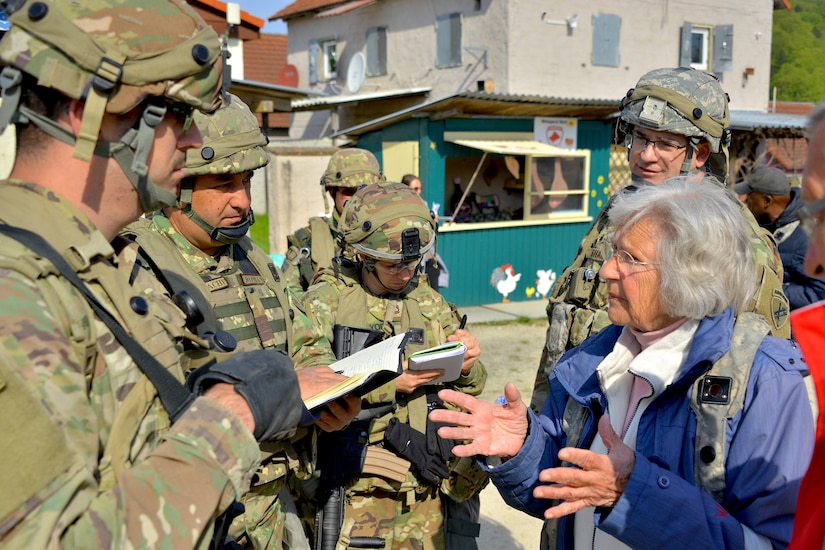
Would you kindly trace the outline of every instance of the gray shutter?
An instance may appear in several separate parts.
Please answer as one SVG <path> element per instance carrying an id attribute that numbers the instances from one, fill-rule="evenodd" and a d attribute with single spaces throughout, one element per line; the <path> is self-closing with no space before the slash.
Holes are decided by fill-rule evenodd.
<path id="1" fill-rule="evenodd" d="M 733 25 L 718 25 L 713 28 L 713 52 L 712 69 L 714 73 L 732 71 L 733 43 Z"/>
<path id="2" fill-rule="evenodd" d="M 436 67 L 444 67 L 455 66 L 461 64 L 461 15 L 457 13 L 438 16 L 436 22 L 437 56 Z"/>
<path id="3" fill-rule="evenodd" d="M 692 23 L 685 21 L 681 29 L 680 52 L 679 67 L 691 67 L 692 32 Z"/>
<path id="4" fill-rule="evenodd" d="M 593 66 L 603 66 L 618 67 L 620 62 L 620 54 L 619 49 L 621 22 L 621 17 L 614 14 L 598 14 L 593 16 L 593 29 L 592 62 Z"/>
<path id="5" fill-rule="evenodd" d="M 367 30 L 366 40 L 367 60 L 367 75 L 372 76 L 383 75 L 387 74 L 387 27 L 374 27 Z"/>
<path id="6" fill-rule="evenodd" d="M 318 83 L 320 79 L 319 71 L 320 55 L 320 45 L 318 41 L 314 39 L 309 42 L 308 54 L 309 84 L 313 85 Z"/>

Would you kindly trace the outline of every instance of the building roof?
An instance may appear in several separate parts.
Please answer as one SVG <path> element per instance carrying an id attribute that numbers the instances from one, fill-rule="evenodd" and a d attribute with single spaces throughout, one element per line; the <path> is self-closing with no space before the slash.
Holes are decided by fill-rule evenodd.
<path id="1" fill-rule="evenodd" d="M 484 92 L 461 92 L 393 113 L 356 126 L 342 130 L 333 136 L 349 135 L 356 136 L 379 129 L 400 121 L 415 117 L 429 116 L 433 120 L 450 118 L 480 116 L 553 117 L 557 116 L 574 117 L 589 120 L 599 120 L 614 117 L 617 112 L 618 102 L 614 99 L 590 99 L 564 98 L 533 95 L 503 94 Z"/>
<path id="2" fill-rule="evenodd" d="M 773 137 L 789 137 L 793 136 L 803 137 L 807 121 L 806 115 L 780 113 L 767 113 L 759 111 L 739 110 L 731 110 L 731 129 L 735 131 L 760 131 L 766 135 L 777 134 Z"/>
<path id="3" fill-rule="evenodd" d="M 219 0 L 193 0 L 189 3 L 219 35 L 223 33 L 227 30 L 227 4 Z M 259 37 L 261 29 L 265 24 L 264 20 L 254 16 L 245 11 L 241 10 L 240 15 L 241 21 L 240 25 L 235 26 L 232 35 L 245 41 L 257 39 Z"/>
<path id="4" fill-rule="evenodd" d="M 288 40 L 286 35 L 277 34 L 261 33 L 259 40 L 245 41 L 243 50 L 244 64 L 244 76 L 246 80 L 268 84 L 279 85 L 278 78 L 281 72 L 287 64 L 288 56 Z M 267 120 L 269 128 L 289 129 L 291 115 L 287 113 L 278 112 L 271 115 Z"/>
<path id="5" fill-rule="evenodd" d="M 269 22 L 279 19 L 285 20 L 309 13 L 317 13 L 339 5 L 352 3 L 352 0 L 297 0 L 268 18 Z"/>

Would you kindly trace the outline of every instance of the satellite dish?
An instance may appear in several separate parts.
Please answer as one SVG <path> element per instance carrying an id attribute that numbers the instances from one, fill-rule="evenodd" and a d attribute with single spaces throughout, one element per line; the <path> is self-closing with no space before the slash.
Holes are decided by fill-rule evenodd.
<path id="1" fill-rule="evenodd" d="M 347 72 L 347 88 L 350 93 L 357 93 L 364 81 L 366 66 L 366 62 L 363 53 L 357 51 L 350 59 L 350 60 Z"/>
<path id="2" fill-rule="evenodd" d="M 287 64 L 280 71 L 276 79 L 276 84 L 287 87 L 297 88 L 299 83 L 299 76 L 297 67 L 291 64 Z"/>

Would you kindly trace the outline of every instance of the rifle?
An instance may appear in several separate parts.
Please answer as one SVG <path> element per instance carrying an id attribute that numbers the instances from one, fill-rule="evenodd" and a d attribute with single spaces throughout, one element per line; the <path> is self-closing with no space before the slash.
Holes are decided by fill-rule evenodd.
<path id="1" fill-rule="evenodd" d="M 385 407 L 380 407 L 366 415 L 359 414 L 355 421 L 344 431 L 333 434 L 321 434 L 318 446 L 326 444 L 327 452 L 320 456 L 327 456 L 327 480 L 320 494 L 323 505 L 319 507 L 316 517 L 316 533 L 315 550 L 335 550 L 343 522 L 345 495 L 345 481 L 348 476 L 362 471 L 368 445 L 369 425 L 369 418 L 375 417 L 375 413 L 386 414 Z M 379 331 L 336 324 L 333 328 L 333 351 L 337 359 L 342 359 L 383 339 L 384 334 Z M 375 537 L 356 537 L 350 540 L 349 546 L 355 548 L 382 548 L 386 545 L 384 539 Z"/>

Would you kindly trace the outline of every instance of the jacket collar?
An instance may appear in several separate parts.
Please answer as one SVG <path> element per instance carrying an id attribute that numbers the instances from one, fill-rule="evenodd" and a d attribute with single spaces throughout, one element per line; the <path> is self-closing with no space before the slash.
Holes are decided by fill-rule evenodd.
<path id="1" fill-rule="evenodd" d="M 622 331 L 622 326 L 610 325 L 595 335 L 587 339 L 583 344 L 564 355 L 554 370 L 554 375 L 567 392 L 585 406 L 591 398 L 602 396 L 595 370 L 606 355 L 611 352 Z M 690 384 L 705 372 L 729 350 L 734 322 L 733 308 L 728 308 L 722 314 L 702 320 L 694 336 L 694 340 L 683 367 L 674 382 L 664 393 L 668 393 L 675 388 L 682 388 Z"/>

